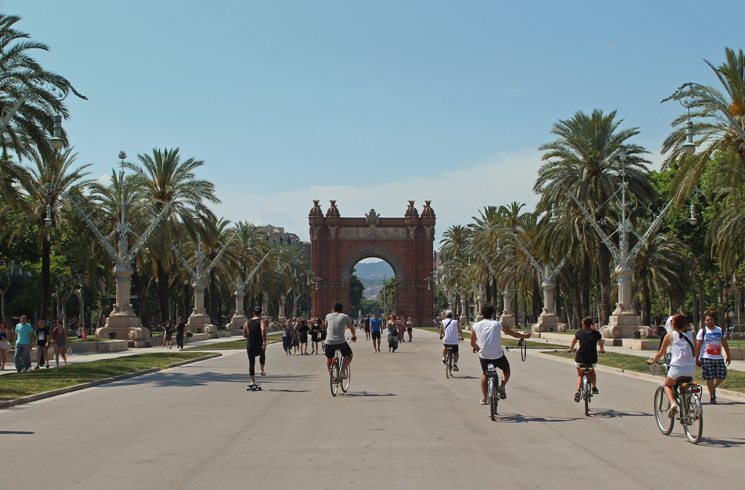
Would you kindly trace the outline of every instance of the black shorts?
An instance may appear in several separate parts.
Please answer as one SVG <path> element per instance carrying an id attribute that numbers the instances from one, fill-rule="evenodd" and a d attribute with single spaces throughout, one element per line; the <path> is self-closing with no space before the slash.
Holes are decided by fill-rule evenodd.
<path id="1" fill-rule="evenodd" d="M 381 333 L 380 331 L 374 332 L 376 331 L 372 332 L 372 339 L 375 340 L 375 339 L 380 340 L 381 338 Z"/>
<path id="2" fill-rule="evenodd" d="M 413 328 L 411 327 L 406 327 L 407 332 L 410 333 L 412 332 Z"/>
<path id="3" fill-rule="evenodd" d="M 503 371 L 503 373 L 510 373 L 510 365 L 505 355 L 497 359 L 485 359 L 480 357 L 479 360 L 481 364 L 483 374 L 487 373 L 488 364 L 493 364 L 497 368 Z"/>
<path id="4" fill-rule="evenodd" d="M 348 343 L 346 342 L 342 344 L 326 345 L 324 346 L 325 354 L 328 359 L 333 359 L 335 355 L 337 349 L 341 351 L 341 353 L 344 357 L 348 357 L 352 354 L 352 350 Z"/>
<path id="5" fill-rule="evenodd" d="M 459 345 L 457 344 L 444 344 L 444 346 L 445 348 L 450 347 L 452 348 L 452 352 L 455 354 L 459 352 Z"/>

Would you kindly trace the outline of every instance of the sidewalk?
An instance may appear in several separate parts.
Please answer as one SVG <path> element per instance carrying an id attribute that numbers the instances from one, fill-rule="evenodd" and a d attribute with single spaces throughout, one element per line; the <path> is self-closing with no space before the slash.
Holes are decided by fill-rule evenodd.
<path id="1" fill-rule="evenodd" d="M 175 346 L 171 349 L 158 346 L 159 347 L 139 348 L 130 348 L 124 351 L 104 353 L 95 353 L 75 354 L 67 355 L 68 365 L 129 356 L 146 353 L 179 352 Z M 239 336 L 233 336 L 214 339 L 209 339 L 201 341 L 195 341 L 185 344 L 185 348 L 190 348 L 197 347 L 234 340 L 239 340 L 243 338 Z M 6 362 L 6 366 L 4 371 L 0 371 L 0 375 L 16 373 L 12 358 L 10 361 Z M 35 348 L 32 352 L 32 369 L 33 371 L 36 364 L 35 357 Z M 49 364 L 51 370 L 56 368 L 53 356 Z M 60 359 L 60 366 L 64 365 L 62 359 Z"/>
<path id="2" fill-rule="evenodd" d="M 529 342 L 534 344 L 547 343 L 570 346 L 573 336 L 565 334 L 542 333 L 542 338 L 538 339 L 529 339 Z M 606 346 L 605 348 L 606 352 L 610 352 L 648 358 L 654 355 L 655 351 L 649 350 L 638 350 L 626 348 L 618 346 Z M 745 371 L 745 361 L 741 360 L 733 360 L 727 368 L 736 371 Z"/>

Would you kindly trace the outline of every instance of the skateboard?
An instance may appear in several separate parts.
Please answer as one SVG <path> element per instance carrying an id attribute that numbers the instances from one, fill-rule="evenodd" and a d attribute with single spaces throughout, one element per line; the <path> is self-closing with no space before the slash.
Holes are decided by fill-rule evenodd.
<path id="1" fill-rule="evenodd" d="M 261 391 L 262 389 L 263 388 L 259 385 L 255 384 L 249 384 L 247 387 L 247 391 Z"/>

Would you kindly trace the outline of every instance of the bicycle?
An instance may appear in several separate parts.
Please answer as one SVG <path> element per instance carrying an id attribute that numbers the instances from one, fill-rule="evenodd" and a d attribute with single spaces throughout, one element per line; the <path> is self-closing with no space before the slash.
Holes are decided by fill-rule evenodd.
<path id="1" fill-rule="evenodd" d="M 591 401 L 592 395 L 592 387 L 591 376 L 594 371 L 593 365 L 585 364 L 581 364 L 580 367 L 582 375 L 580 391 L 580 395 L 584 402 L 584 410 L 585 416 L 589 416 L 589 406 Z"/>
<path id="2" fill-rule="evenodd" d="M 490 419 L 495 422 L 498 406 L 500 385 L 501 381 L 497 373 L 497 371 L 494 365 L 490 363 L 487 367 L 487 401 L 490 408 Z"/>
<path id="3" fill-rule="evenodd" d="M 446 346 L 445 365 L 445 371 L 446 379 L 453 377 L 453 365 L 454 361 L 453 346 Z"/>
<path id="4" fill-rule="evenodd" d="M 677 415 L 673 417 L 668 417 L 668 412 L 671 406 L 663 386 L 658 387 L 654 395 L 654 410 L 656 423 L 662 434 L 669 435 L 672 431 L 676 417 L 681 424 L 688 440 L 693 444 L 697 444 L 701 441 L 703 430 L 703 411 L 700 397 L 702 390 L 701 385 L 694 383 L 692 377 L 679 377 L 673 389 L 674 396 L 678 407 Z M 656 375 L 660 374 L 657 364 L 649 363 L 651 372 Z M 664 375 L 669 367 L 664 364 L 662 370 Z"/>
<path id="5" fill-rule="evenodd" d="M 526 361 L 527 353 L 527 343 L 524 338 L 523 340 L 522 338 L 518 340 L 518 347 L 520 350 L 520 356 L 522 361 L 524 362 Z"/>
<path id="6" fill-rule="evenodd" d="M 342 378 L 340 371 L 345 361 L 345 356 L 342 355 L 340 349 L 336 349 L 334 357 L 331 361 L 331 366 L 329 370 L 330 380 L 330 388 L 332 396 L 336 397 L 340 387 L 343 393 L 347 392 L 349 388 L 351 380 L 351 366 L 347 366 L 346 371 L 346 377 Z"/>

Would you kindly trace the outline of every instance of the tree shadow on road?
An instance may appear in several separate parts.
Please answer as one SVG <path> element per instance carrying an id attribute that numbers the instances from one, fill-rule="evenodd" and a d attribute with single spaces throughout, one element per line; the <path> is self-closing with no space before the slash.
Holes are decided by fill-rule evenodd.
<path id="1" fill-rule="evenodd" d="M 0 430 L 0 435 L 32 435 L 36 433 L 32 431 L 11 431 L 13 430 L 6 431 Z"/>
<path id="2" fill-rule="evenodd" d="M 544 417 L 528 416 L 515 413 L 505 412 L 497 414 L 497 422 L 516 423 L 529 423 L 533 422 L 544 423 L 573 422 L 581 419 L 578 417 L 567 418 L 563 417 Z"/>

